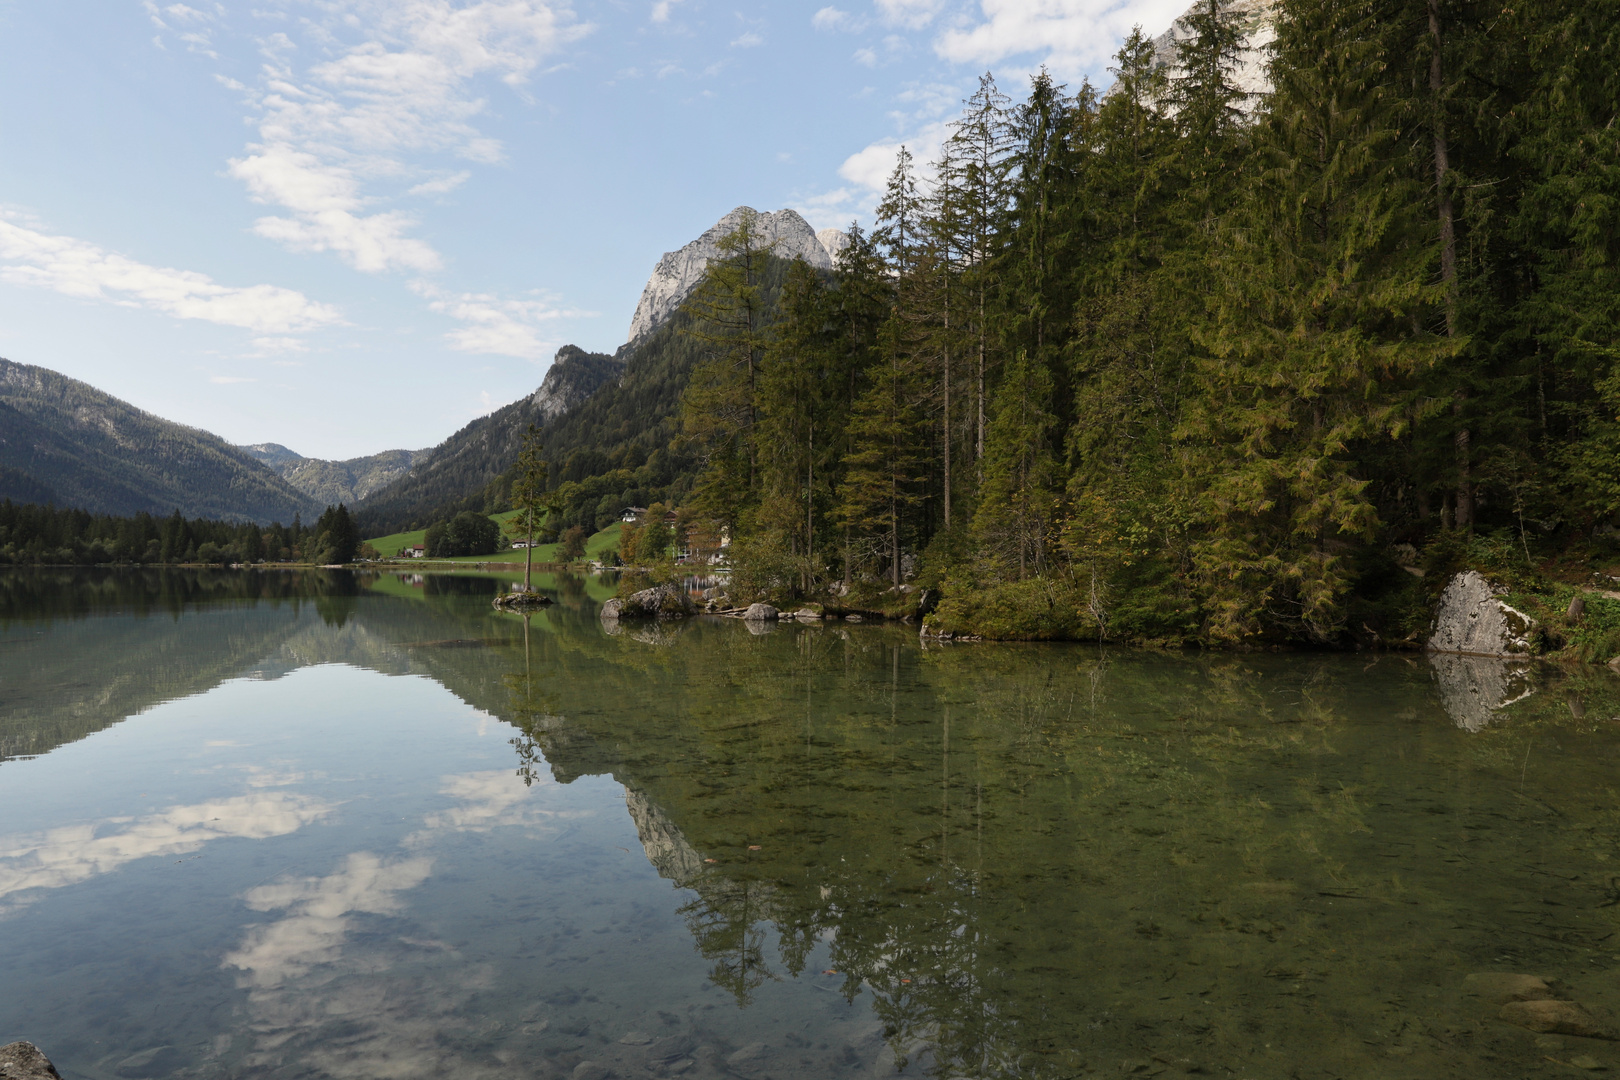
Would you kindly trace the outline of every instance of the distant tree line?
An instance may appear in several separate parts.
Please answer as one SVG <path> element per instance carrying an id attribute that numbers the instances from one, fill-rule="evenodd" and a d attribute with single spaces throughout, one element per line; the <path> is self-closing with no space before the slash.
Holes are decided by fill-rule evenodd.
<path id="1" fill-rule="evenodd" d="M 127 517 L 91 514 L 86 511 L 0 501 L 0 565 L 36 564 L 57 565 L 292 562 L 324 565 L 353 562 L 362 549 L 356 522 L 343 504 L 327 508 L 313 526 L 305 526 L 297 515 L 290 526 L 224 522 L 202 518 L 186 519 L 178 511 L 166 518 L 143 513 Z"/>
<path id="2" fill-rule="evenodd" d="M 770 297 L 774 259 L 750 221 L 737 228 L 688 311 L 703 354 L 685 390 L 679 448 L 702 462 L 688 503 L 734 539 L 734 560 L 752 579 L 809 594 L 839 582 L 894 588 L 911 578 L 943 589 L 942 619 L 1015 636 L 1086 635 L 1231 642 L 1269 636 L 1329 642 L 1364 630 L 1383 594 L 1415 587 L 1401 568 L 1426 552 L 1486 541 L 1521 560 L 1587 540 L 1620 509 L 1620 44 L 1611 7 L 1568 0 L 1280 0 L 1266 95 L 1249 95 L 1236 81 L 1249 28 L 1229 0 L 1199 0 L 1168 67 L 1138 30 L 1118 53 L 1111 91 L 1064 88 L 1043 71 L 1014 103 L 986 75 L 927 171 L 902 150 L 869 234 L 853 228 L 831 280 L 799 261 Z"/>

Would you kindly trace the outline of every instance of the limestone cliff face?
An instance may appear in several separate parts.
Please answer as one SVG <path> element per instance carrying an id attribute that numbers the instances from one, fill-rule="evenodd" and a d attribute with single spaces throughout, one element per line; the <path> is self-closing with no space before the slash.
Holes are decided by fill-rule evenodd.
<path id="1" fill-rule="evenodd" d="M 831 260 L 836 264 L 840 252 L 847 246 L 849 239 L 848 234 L 841 230 L 834 228 L 828 228 L 817 231 L 816 236 L 827 252 Z"/>
<path id="2" fill-rule="evenodd" d="M 697 238 L 677 251 L 666 253 L 659 261 L 645 287 L 630 327 L 628 341 L 633 343 L 667 319 L 692 292 L 704 277 L 710 261 L 720 255 L 719 241 L 737 228 L 745 214 L 756 213 L 756 227 L 764 242 L 771 244 L 774 254 L 787 260 L 802 256 L 812 266 L 825 270 L 833 269 L 833 259 L 829 252 L 830 240 L 824 241 L 797 212 L 789 209 L 760 214 L 748 207 L 738 207 Z"/>
<path id="3" fill-rule="evenodd" d="M 602 354 L 588 353 L 576 346 L 568 345 L 558 351 L 540 386 L 530 399 L 542 426 L 574 409 L 605 383 L 623 374 L 623 362 Z"/>
<path id="4" fill-rule="evenodd" d="M 1269 48 L 1276 36 L 1274 25 L 1275 0 L 1235 0 L 1230 9 L 1242 17 L 1246 38 L 1239 68 L 1233 74 L 1233 81 L 1242 90 L 1255 95 L 1267 93 L 1271 88 L 1265 68 L 1269 60 Z M 1193 36 L 1185 21 L 1195 8 L 1189 8 L 1171 27 L 1153 40 L 1157 63 L 1167 68 L 1173 77 L 1177 70 L 1176 43 Z M 1258 103 L 1256 97 L 1249 100 L 1250 110 Z"/>
<path id="5" fill-rule="evenodd" d="M 626 804 L 649 862 L 661 876 L 683 887 L 699 877 L 703 869 L 702 858 L 692 847 L 678 828 L 661 809 L 643 794 L 626 786 L 625 791 Z"/>

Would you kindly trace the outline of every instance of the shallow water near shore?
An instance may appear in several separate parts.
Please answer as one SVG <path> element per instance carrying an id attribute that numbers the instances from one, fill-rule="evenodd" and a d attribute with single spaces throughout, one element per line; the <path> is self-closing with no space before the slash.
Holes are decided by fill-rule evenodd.
<path id="1" fill-rule="evenodd" d="M 698 620 L 606 627 L 595 615 L 612 584 L 585 577 L 539 576 L 555 605 L 528 618 L 491 609 L 498 581 L 474 575 L 0 571 L 0 1043 L 23 1037 L 43 1047 L 66 1077 L 1030 1077 L 1219 1075 L 1265 1077 L 1521 1077 L 1620 1067 L 1620 1042 L 1514 1028 L 1464 980 L 1478 972 L 1527 972 L 1620 1034 L 1620 680 L 1606 673 L 1417 655 L 1181 655 L 1072 645 L 923 644 L 909 627 Z"/>

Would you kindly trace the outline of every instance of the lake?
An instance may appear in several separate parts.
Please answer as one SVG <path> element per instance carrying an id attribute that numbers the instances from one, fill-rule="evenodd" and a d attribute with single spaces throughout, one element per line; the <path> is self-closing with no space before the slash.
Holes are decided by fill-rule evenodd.
<path id="1" fill-rule="evenodd" d="M 1208 654 L 1077 646 L 920 643 L 913 627 L 832 622 L 761 627 L 718 618 L 607 627 L 596 615 L 613 582 L 543 574 L 554 605 L 528 618 L 491 609 L 496 578 L 402 573 L 14 570 L 0 576 L 0 1038 L 36 1041 L 67 1077 L 746 1077 L 1520 1077 L 1620 1065 L 1614 1043 L 1504 1024 L 1481 973 L 1535 974 L 1605 1025 L 1620 1009 L 1620 678 L 1604 673 L 1411 654 Z"/>

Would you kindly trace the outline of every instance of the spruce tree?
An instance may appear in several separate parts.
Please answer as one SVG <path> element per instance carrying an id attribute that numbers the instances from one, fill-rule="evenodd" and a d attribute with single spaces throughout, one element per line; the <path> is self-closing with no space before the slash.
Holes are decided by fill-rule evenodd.
<path id="1" fill-rule="evenodd" d="M 922 498 L 918 487 L 927 479 L 921 434 L 926 420 L 918 404 L 924 393 L 917 373 L 901 343 L 899 322 L 890 318 L 879 334 L 880 361 L 867 372 L 867 387 L 856 400 L 847 425 L 849 451 L 843 459 L 843 476 L 839 487 L 837 514 L 849 533 L 846 560 L 865 564 L 874 557 L 886 563 L 894 586 L 901 583 L 905 540 L 915 527 L 910 512 Z"/>
<path id="2" fill-rule="evenodd" d="M 980 76 L 978 89 L 965 103 L 964 113 L 951 130 L 952 157 L 959 163 L 957 177 L 962 199 L 962 228 L 967 239 L 963 281 L 969 297 L 967 330 L 974 350 L 975 460 L 983 457 L 986 433 L 988 376 L 992 365 L 991 308 L 996 288 L 992 263 L 998 251 L 1006 212 L 1010 141 L 1008 126 L 1009 99 L 999 91 L 990 73 Z"/>
<path id="3" fill-rule="evenodd" d="M 1048 571 L 1050 542 L 1057 523 L 1057 493 L 1060 480 L 1052 442 L 1057 423 L 1053 410 L 1053 383 L 1047 368 L 1022 349 L 1006 366 L 995 397 L 984 462 L 985 475 L 972 530 L 983 563 L 1005 577 L 1015 572 L 1018 580 Z"/>
<path id="4" fill-rule="evenodd" d="M 756 498 L 758 463 L 753 431 L 757 418 L 757 383 L 760 366 L 770 339 L 769 313 L 764 292 L 764 277 L 772 246 L 760 237 L 754 212 L 746 211 L 735 229 L 719 241 L 720 257 L 712 262 L 706 276 L 687 304 L 692 319 L 687 331 L 705 346 L 705 358 L 695 366 L 682 399 L 682 420 L 686 440 L 698 448 L 705 462 L 694 486 L 694 503 L 707 518 L 735 530 L 742 513 Z"/>
<path id="5" fill-rule="evenodd" d="M 1274 624 L 1324 641 L 1340 630 L 1353 573 L 1343 554 L 1353 543 L 1371 541 L 1379 526 L 1357 448 L 1400 435 L 1412 416 L 1414 378 L 1454 350 L 1445 340 L 1423 332 L 1424 316 L 1442 300 L 1429 279 L 1421 189 L 1405 174 L 1399 108 L 1379 42 L 1380 0 L 1281 0 L 1268 113 L 1259 127 L 1242 199 L 1224 228 L 1212 268 L 1218 285 L 1212 323 L 1200 336 L 1209 353 L 1199 364 L 1199 392 L 1180 429 L 1204 485 L 1205 526 L 1192 550 L 1213 638 L 1238 640 Z"/>
<path id="6" fill-rule="evenodd" d="M 778 541 L 798 567 L 801 586 L 808 591 L 817 573 L 818 533 L 829 495 L 828 466 L 837 451 L 839 416 L 829 403 L 837 392 L 828 288 L 820 275 L 801 258 L 791 263 L 783 286 L 776 334 L 767 351 L 760 379 L 760 414 L 757 439 L 761 470 L 761 500 L 757 518 L 760 532 Z"/>

